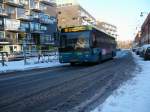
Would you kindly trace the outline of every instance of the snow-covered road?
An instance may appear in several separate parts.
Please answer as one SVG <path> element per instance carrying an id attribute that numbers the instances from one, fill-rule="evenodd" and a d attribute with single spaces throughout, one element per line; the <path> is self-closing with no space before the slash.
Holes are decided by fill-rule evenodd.
<path id="1" fill-rule="evenodd" d="M 135 61 L 139 66 L 141 68 L 137 68 L 137 71 L 134 72 L 135 77 L 132 79 L 128 81 L 117 90 L 109 97 L 106 100 L 103 104 L 99 106 L 91 112 L 150 112 L 150 76 L 150 61 L 145 61 L 141 58 L 133 53 L 133 58 L 134 56 Z"/>

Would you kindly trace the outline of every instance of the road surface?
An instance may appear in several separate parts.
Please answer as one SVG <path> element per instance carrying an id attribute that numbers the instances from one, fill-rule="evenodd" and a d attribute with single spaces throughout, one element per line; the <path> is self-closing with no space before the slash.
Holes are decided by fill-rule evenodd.
<path id="1" fill-rule="evenodd" d="M 50 68 L 41 69 L 10 73 L 6 74 L 0 74 L 0 112 L 88 112 L 98 104 L 102 103 L 110 94 L 124 82 L 131 78 L 132 78 L 132 72 L 136 69 L 136 65 L 130 52 L 125 56 L 111 60 L 106 61 L 101 64 L 97 65 L 90 66 L 84 65 L 80 65 L 72 67 L 68 65 L 66 66 Z"/>

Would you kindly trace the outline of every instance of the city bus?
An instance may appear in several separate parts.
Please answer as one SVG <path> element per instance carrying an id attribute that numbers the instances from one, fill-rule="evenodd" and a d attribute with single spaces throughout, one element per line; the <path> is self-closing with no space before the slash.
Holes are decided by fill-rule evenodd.
<path id="1" fill-rule="evenodd" d="M 69 63 L 72 65 L 76 64 L 77 63 L 82 63 L 86 62 L 99 63 L 104 60 L 111 58 L 113 58 L 116 54 L 116 41 L 114 37 L 106 33 L 95 27 L 87 25 L 83 26 L 79 26 L 62 28 L 61 30 L 60 37 L 59 55 L 59 59 L 60 63 Z"/>

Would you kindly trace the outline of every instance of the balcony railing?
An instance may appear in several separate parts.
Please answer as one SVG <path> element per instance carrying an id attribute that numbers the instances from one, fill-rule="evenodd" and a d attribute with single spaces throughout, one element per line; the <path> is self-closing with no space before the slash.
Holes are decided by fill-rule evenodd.
<path id="1" fill-rule="evenodd" d="M 1 8 L 0 9 L 0 16 L 8 16 L 8 15 L 5 9 Z"/>
<path id="2" fill-rule="evenodd" d="M 39 1 L 45 4 L 52 5 L 56 5 L 56 0 L 41 0 Z"/>
<path id="3" fill-rule="evenodd" d="M 23 7 L 24 5 L 24 3 L 22 3 L 18 0 L 4 0 L 4 3 L 10 5 L 19 7 Z"/>
<path id="4" fill-rule="evenodd" d="M 43 15 L 45 14 L 39 16 L 41 17 L 39 19 L 40 23 L 46 24 L 50 24 L 51 22 L 51 20 L 49 16 L 47 15 Z"/>
<path id="5" fill-rule="evenodd" d="M 22 26 L 21 21 L 14 19 L 7 19 L 6 18 L 4 27 L 6 31 L 17 32 L 25 32 L 26 30 L 26 28 Z"/>
<path id="6" fill-rule="evenodd" d="M 56 42 L 53 40 L 48 39 L 48 40 L 43 38 L 43 39 L 40 40 L 40 43 L 44 45 L 50 44 L 52 45 Z"/>
<path id="7" fill-rule="evenodd" d="M 9 26 L 10 27 L 5 27 L 6 32 L 7 31 L 14 32 L 26 32 L 26 29 L 21 27 L 16 28 Z"/>
<path id="8" fill-rule="evenodd" d="M 32 39 L 28 39 L 24 40 L 18 40 L 18 44 L 21 44 L 26 43 L 27 45 L 31 45 L 35 44 L 34 40 Z"/>
<path id="9" fill-rule="evenodd" d="M 20 15 L 16 18 L 19 20 L 26 21 L 32 21 L 33 19 L 33 17 L 32 16 L 24 15 Z"/>
<path id="10" fill-rule="evenodd" d="M 50 19 L 46 19 L 42 18 L 40 19 L 40 23 L 47 24 L 51 24 L 51 20 Z"/>

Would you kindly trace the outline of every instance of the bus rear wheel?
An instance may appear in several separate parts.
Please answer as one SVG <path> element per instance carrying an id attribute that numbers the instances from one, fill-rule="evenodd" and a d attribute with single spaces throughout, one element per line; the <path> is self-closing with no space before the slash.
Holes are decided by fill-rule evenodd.
<path id="1" fill-rule="evenodd" d="M 102 61 L 102 57 L 100 53 L 98 57 L 98 62 L 96 63 L 100 64 Z"/>

